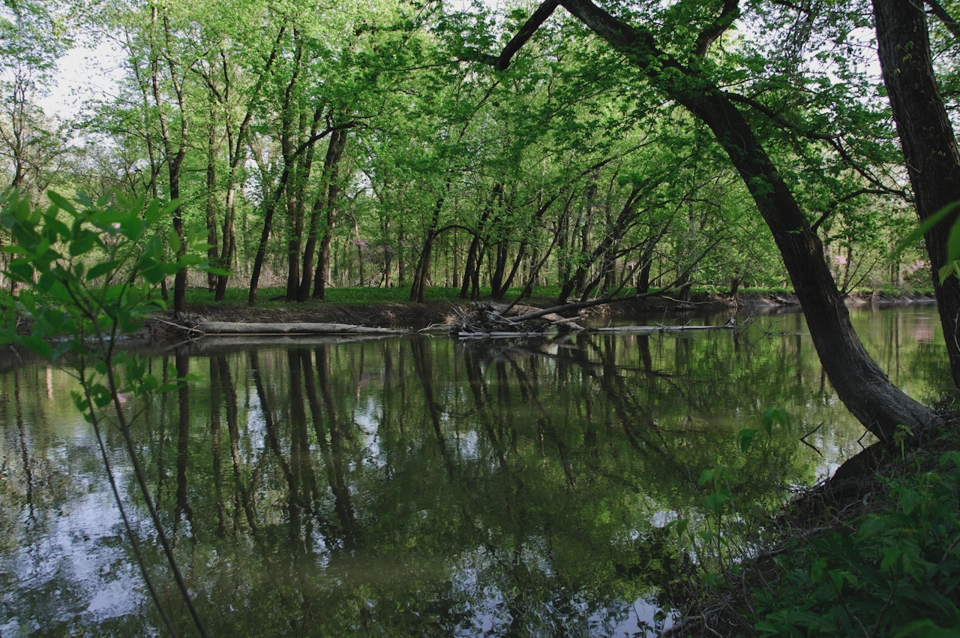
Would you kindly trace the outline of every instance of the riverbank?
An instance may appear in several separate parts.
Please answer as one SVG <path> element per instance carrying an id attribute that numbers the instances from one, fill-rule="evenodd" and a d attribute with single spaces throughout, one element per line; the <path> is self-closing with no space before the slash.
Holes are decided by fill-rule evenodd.
<path id="1" fill-rule="evenodd" d="M 384 289 L 367 289 L 358 294 L 343 293 L 342 297 L 351 301 L 307 302 L 300 304 L 276 300 L 252 307 L 239 300 L 218 303 L 201 298 L 201 291 L 194 291 L 187 311 L 192 320 L 255 323 L 331 323 L 414 331 L 431 326 L 452 326 L 460 315 L 474 306 L 473 301 L 459 299 L 452 289 L 434 289 L 426 302 L 420 303 L 398 301 L 384 302 L 362 301 L 376 298 L 373 293 Z M 715 312 L 729 309 L 752 308 L 762 312 L 799 311 L 799 302 L 793 293 L 774 291 L 743 292 L 734 297 L 710 293 L 697 293 L 684 300 L 667 294 L 640 298 L 629 297 L 581 311 L 582 315 L 589 318 L 613 317 L 659 313 Z M 936 303 L 932 295 L 908 293 L 855 292 L 846 299 L 849 306 L 875 305 L 880 306 Z M 539 295 L 522 300 L 524 305 L 543 309 L 556 306 L 556 297 Z M 169 338 L 169 326 L 165 318 L 159 316 L 151 333 L 156 341 Z M 395 298 L 397 293 L 393 289 L 384 291 L 384 297 Z"/>
<path id="2" fill-rule="evenodd" d="M 405 289 L 358 288 L 331 290 L 330 301 L 310 301 L 298 304 L 279 299 L 277 290 L 263 290 L 262 302 L 255 306 L 249 306 L 239 290 L 232 291 L 225 302 L 215 302 L 207 291 L 198 289 L 188 291 L 187 326 L 204 321 L 273 324 L 311 323 L 332 323 L 412 332 L 434 327 L 440 330 L 451 327 L 461 315 L 473 307 L 475 302 L 460 299 L 456 289 L 430 288 L 425 303 L 403 301 L 409 294 Z M 735 296 L 704 292 L 692 294 L 686 301 L 667 294 L 640 298 L 629 297 L 581 311 L 581 316 L 595 323 L 608 318 L 671 314 L 686 316 L 747 309 L 756 314 L 801 311 L 795 295 L 783 290 L 746 290 Z M 158 313 L 146 321 L 139 332 L 126 338 L 129 345 L 135 347 L 174 345 L 198 336 L 172 320 L 168 313 Z M 878 292 L 854 292 L 846 299 L 850 307 L 874 306 L 879 307 L 915 304 L 936 304 L 932 294 Z M 22 348 L 6 345 L 0 347 L 0 372 L 37 359 L 36 355 Z M 537 295 L 524 299 L 522 304 L 538 308 L 555 306 L 558 289 L 545 288 Z M 30 321 L 20 319 L 17 327 L 21 334 L 29 334 Z M 0 313 L 9 303 L 9 294 L 0 295 Z M 519 291 L 511 291 L 508 299 L 514 298 Z"/>
<path id="3" fill-rule="evenodd" d="M 746 516 L 753 528 L 735 541 L 750 554 L 714 569 L 690 570 L 684 596 L 668 602 L 682 618 L 664 637 L 814 635 L 826 637 L 857 636 L 953 636 L 960 616 L 957 606 L 960 596 L 960 509 L 957 498 L 960 487 L 960 431 L 954 414 L 944 427 L 921 438 L 906 434 L 901 440 L 875 444 L 846 462 L 829 480 L 799 493 L 771 519 L 760 521 L 736 510 L 736 494 L 730 496 L 731 514 Z M 701 556 L 701 564 L 710 564 L 707 556 Z"/>

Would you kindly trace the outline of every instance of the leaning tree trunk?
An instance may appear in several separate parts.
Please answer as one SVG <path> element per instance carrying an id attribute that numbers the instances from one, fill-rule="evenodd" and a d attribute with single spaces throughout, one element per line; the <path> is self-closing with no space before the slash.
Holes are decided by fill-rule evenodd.
<path id="1" fill-rule="evenodd" d="M 266 255 L 267 246 L 270 238 L 275 211 L 285 188 L 289 173 L 288 167 L 285 167 L 274 193 L 265 201 L 264 224 L 255 258 L 249 286 L 248 302 L 251 306 L 256 303 L 259 281 Z"/>
<path id="2" fill-rule="evenodd" d="M 749 190 L 780 251 L 803 309 L 812 338 L 824 368 L 841 401 L 865 427 L 882 439 L 890 439 L 900 424 L 916 428 L 940 422 L 933 411 L 912 399 L 895 386 L 867 353 L 852 327 L 847 309 L 825 261 L 822 243 L 764 149 L 756 139 L 749 123 L 726 95 L 696 68 L 683 65 L 660 49 L 652 33 L 619 20 L 588 0 L 559 0 L 561 4 L 588 27 L 622 53 L 668 96 L 687 109 L 710 128 Z"/>
<path id="3" fill-rule="evenodd" d="M 798 204 L 740 112 L 728 99 L 716 91 L 681 101 L 713 131 L 747 186 L 762 216 L 773 234 L 804 312 L 811 335 L 823 366 L 841 401 L 869 429 L 883 439 L 891 439 L 898 425 L 925 426 L 938 420 L 933 412 L 909 397 L 893 384 L 865 350 L 852 326 L 847 309 L 826 262 L 821 241 L 806 219 Z"/>
<path id="4" fill-rule="evenodd" d="M 470 294 L 470 288 L 476 271 L 479 267 L 477 258 L 480 244 L 480 234 L 478 232 L 473 235 L 465 262 L 461 288 L 459 296 L 464 299 L 468 298 Z"/>
<path id="5" fill-rule="evenodd" d="M 502 300 L 506 292 L 506 288 L 504 284 L 504 277 L 506 273 L 506 266 L 508 258 L 508 245 L 505 239 L 501 239 L 496 245 L 494 266 L 494 270 L 491 279 L 491 295 L 493 299 Z"/>
<path id="6" fill-rule="evenodd" d="M 510 271 L 507 275 L 502 284 L 502 289 L 500 293 L 500 298 L 506 295 L 507 292 L 513 284 L 526 255 L 528 244 L 528 240 L 522 239 L 518 247 L 517 253 Z"/>
<path id="7" fill-rule="evenodd" d="M 426 293 L 426 289 L 429 283 L 429 278 L 431 267 L 433 247 L 436 237 L 435 231 L 431 229 L 428 234 L 423 246 L 420 257 L 415 272 L 410 295 L 410 301 L 421 303 L 425 302 Z"/>
<path id="8" fill-rule="evenodd" d="M 421 303 L 425 302 L 426 290 L 430 274 L 433 248 L 438 232 L 440 215 L 450 184 L 449 178 L 444 185 L 444 194 L 437 198 L 432 215 L 416 270 L 409 300 Z"/>
<path id="9" fill-rule="evenodd" d="M 952 127 L 943 103 L 933 69 L 923 3 L 909 0 L 873 0 L 877 36 L 881 66 L 915 198 L 916 211 L 920 220 L 926 220 L 945 206 L 960 201 L 960 155 Z M 924 236 L 932 267 L 934 286 L 954 383 L 960 388 L 960 340 L 958 336 L 958 317 L 960 313 L 960 280 L 952 275 L 941 283 L 938 271 L 946 264 L 949 230 L 960 214 L 955 212 Z"/>

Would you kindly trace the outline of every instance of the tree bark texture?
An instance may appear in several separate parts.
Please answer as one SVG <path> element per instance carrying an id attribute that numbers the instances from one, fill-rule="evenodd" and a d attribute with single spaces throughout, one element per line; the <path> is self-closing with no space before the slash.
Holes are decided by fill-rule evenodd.
<path id="1" fill-rule="evenodd" d="M 921 4 L 905 0 L 873 0 L 876 30 L 882 71 L 915 197 L 916 210 L 921 221 L 929 218 L 945 206 L 960 201 L 960 155 L 952 127 L 948 118 L 933 69 L 926 20 Z M 960 213 L 955 212 L 924 236 L 932 266 L 934 286 L 954 382 L 960 388 L 960 340 L 958 336 L 958 317 L 960 313 L 960 280 L 954 275 L 940 283 L 939 270 L 946 264 L 948 232 Z"/>

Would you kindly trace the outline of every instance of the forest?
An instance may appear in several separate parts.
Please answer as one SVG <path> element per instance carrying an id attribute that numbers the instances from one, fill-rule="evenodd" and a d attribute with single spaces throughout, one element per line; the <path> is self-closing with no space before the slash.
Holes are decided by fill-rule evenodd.
<path id="1" fill-rule="evenodd" d="M 707 121 L 692 112 L 656 78 L 642 79 L 619 52 L 589 34 L 578 18 L 557 11 L 503 69 L 488 63 L 527 21 L 528 7 L 406 2 L 218 2 L 16 2 L 4 15 L 2 154 L 5 182 L 41 200 L 46 189 L 98 199 L 115 193 L 176 199 L 181 204 L 156 233 L 205 245 L 210 259 L 230 274 L 183 273 L 168 284 L 179 309 L 185 287 L 207 288 L 218 301 L 235 288 L 254 304 L 261 288 L 282 288 L 287 300 L 324 299 L 327 287 L 410 287 L 410 300 L 423 300 L 427 286 L 458 288 L 466 300 L 488 288 L 495 299 L 524 284 L 560 287 L 560 301 L 669 286 L 683 296 L 692 288 L 735 294 L 741 287 L 784 288 L 793 285 L 749 190 Z M 892 251 L 915 222 L 914 199 L 878 65 L 870 6 L 861 2 L 716 2 L 612 4 L 618 16 L 641 19 L 664 52 L 721 88 L 747 121 L 820 241 L 831 275 L 842 295 L 856 289 L 930 289 L 929 259 L 922 250 Z M 58 60 L 69 48 L 99 45 L 112 52 L 117 94 L 91 97 L 66 119 L 42 112 L 37 99 L 53 90 Z M 956 108 L 955 24 L 942 7 L 929 16 L 930 45 L 947 114 Z"/>
<path id="2" fill-rule="evenodd" d="M 693 492 L 669 492 L 678 519 L 661 527 L 644 518 L 645 534 L 693 543 L 663 556 L 713 556 L 723 572 L 735 560 L 725 538 L 734 464 L 709 467 L 686 447 L 709 425 L 763 412 L 758 429 L 710 430 L 710 451 L 753 453 L 771 466 L 775 432 L 820 454 L 782 452 L 806 481 L 825 454 L 805 440 L 829 420 L 856 419 L 888 454 L 951 432 L 948 397 L 960 386 L 960 161 L 954 127 L 960 107 L 960 3 L 953 0 L 566 0 L 454 3 L 425 0 L 3 0 L 0 16 L 0 310 L 6 309 L 0 343 L 15 342 L 48 357 L 70 354 L 82 389 L 73 400 L 94 429 L 113 494 L 161 621 L 171 633 L 190 623 L 163 615 L 179 591 L 200 634 L 206 635 L 176 560 L 180 520 L 197 543 L 186 486 L 191 445 L 211 443 L 212 477 L 222 480 L 220 418 L 227 422 L 236 490 L 230 507 L 218 489 L 216 537 L 285 534 L 312 559 L 313 518 L 334 556 L 358 557 L 359 537 L 377 538 L 375 510 L 350 490 L 396 487 L 391 463 L 421 444 L 452 484 L 469 485 L 471 472 L 523 494 L 525 470 L 550 457 L 558 501 L 576 492 L 580 510 L 590 509 L 589 487 L 612 494 L 637 479 L 615 464 L 632 454 L 668 458 L 678 487 L 704 471 Z M 796 295 L 805 320 L 752 343 L 738 329 L 722 347 L 711 341 L 655 345 L 674 360 L 662 366 L 647 336 L 595 339 L 586 334 L 533 345 L 480 348 L 421 340 L 356 348 L 349 340 L 278 352 L 178 350 L 173 360 L 118 354 L 113 345 L 161 297 L 167 319 L 185 326 L 191 302 L 317 307 L 343 288 L 421 304 L 431 297 L 509 301 L 538 291 L 557 305 L 665 295 L 684 303 L 701 292 L 729 299 L 753 290 Z M 858 334 L 845 302 L 860 291 L 906 296 L 934 294 L 937 329 L 909 314 L 884 321 L 885 338 Z M 137 486 L 164 550 L 139 551 L 99 428 L 115 418 Z M 63 62 L 84 49 L 92 54 L 83 73 L 111 77 L 109 91 L 79 95 L 71 112 L 44 110 L 47 98 L 64 93 Z M 937 466 L 954 465 L 933 497 L 950 528 L 931 546 L 959 562 L 960 524 L 952 481 L 960 481 L 960 452 Z M 31 516 L 34 494 L 18 372 L 3 382 L 0 408 L 16 424 Z M 177 493 L 163 498 L 165 417 L 178 393 Z M 415 439 L 391 431 L 387 394 L 407 406 L 409 393 L 424 393 Z M 210 356 L 209 402 L 190 415 L 190 357 Z M 605 566 L 602 609 L 623 621 L 618 592 L 631 568 Z M 129 399 L 161 434 L 143 470 L 135 437 L 154 436 L 123 416 Z M 901 569 L 921 587 L 956 573 L 956 564 L 920 578 L 899 549 L 877 569 Z M 452 518 L 478 544 L 483 507 L 466 499 Z M 263 435 L 276 461 L 274 487 L 259 487 L 266 455 L 241 457 L 239 441 L 255 450 Z M 36 406 L 54 395 L 53 374 L 23 373 Z M 615 426 L 624 433 L 609 434 L 615 469 L 600 467 L 596 432 Z M 792 424 L 760 378 L 777 378 L 800 422 Z M 536 433 L 511 416 L 516 395 L 538 410 Z M 899 571 L 880 618 L 895 617 L 906 600 Z M 154 592 L 149 575 L 167 560 L 178 590 Z M 433 352 L 456 380 L 434 393 Z M 358 477 L 348 486 L 339 441 L 341 427 Z M 734 371 L 725 361 L 756 366 L 763 352 L 775 373 Z M 532 612 L 520 604 L 506 612 L 505 635 Z M 959 626 L 960 612 L 950 599 L 936 628 Z M 633 518 L 638 510 L 622 503 L 590 516 Z M 841 404 L 851 414 L 809 423 L 825 406 Z M 286 489 L 286 514 L 258 512 L 252 503 L 275 506 Z M 555 397 L 540 399 L 539 378 L 560 382 Z M 419 525 L 419 511 L 401 515 L 404 536 Z M 437 596 L 446 606 L 471 605 L 457 592 Z M 667 587 L 632 584 L 632 600 Z M 542 537 L 576 546 L 546 522 Z M 394 389 L 360 404 L 367 385 Z M 701 499 L 714 514 L 680 516 Z M 373 616 L 363 609 L 344 621 L 354 629 Z M 761 622 L 783 622 L 806 623 L 775 610 Z M 317 633 L 314 614 L 304 602 L 302 624 Z M 830 608 L 840 626 L 859 614 Z M 923 395 L 899 376 L 924 378 Z M 329 494 L 315 480 L 322 466 L 329 475 Z M 265 391 L 260 361 L 276 374 Z M 34 321 L 20 332 L 14 310 Z M 335 380 L 331 360 L 342 361 L 343 380 Z M 674 416 L 675 396 L 692 414 Z M 916 357 L 904 334 L 919 335 Z M 546 588 L 560 601 L 566 584 Z M 802 354 L 818 353 L 818 371 Z M 173 511 L 171 543 L 163 532 Z M 725 394 L 709 396 L 717 378 Z"/>

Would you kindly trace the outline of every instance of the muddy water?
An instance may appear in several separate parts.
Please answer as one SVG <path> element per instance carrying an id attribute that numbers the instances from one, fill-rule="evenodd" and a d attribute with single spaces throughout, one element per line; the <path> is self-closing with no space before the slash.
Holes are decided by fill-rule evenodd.
<path id="1" fill-rule="evenodd" d="M 776 507 L 775 485 L 815 483 L 860 449 L 863 431 L 841 406 L 821 370 L 799 314 L 759 317 L 754 327 L 736 336 L 724 330 L 679 337 L 582 336 L 539 342 L 457 343 L 446 338 L 298 342 L 253 346 L 232 340 L 145 358 L 160 378 L 168 368 L 191 376 L 190 385 L 147 401 L 125 396 L 139 457 L 196 605 L 211 636 L 483 635 L 634 635 L 658 624 L 657 609 L 686 550 L 664 526 L 678 517 L 703 517 L 697 481 L 703 469 L 727 463 L 740 501 Z M 90 426 L 77 415 L 69 395 L 76 382 L 64 371 L 35 365 L 0 374 L 0 635 L 143 635 L 163 632 L 122 529 Z M 853 312 L 858 333 L 894 382 L 922 401 L 935 401 L 949 382 L 934 308 Z M 117 427 L 108 425 L 106 442 L 117 480 L 163 605 L 182 635 L 196 635 L 160 552 Z M 768 407 L 784 407 L 793 419 L 744 455 L 736 442 L 739 429 L 759 427 L 759 415 Z M 727 315 L 704 318 L 722 325 Z"/>

